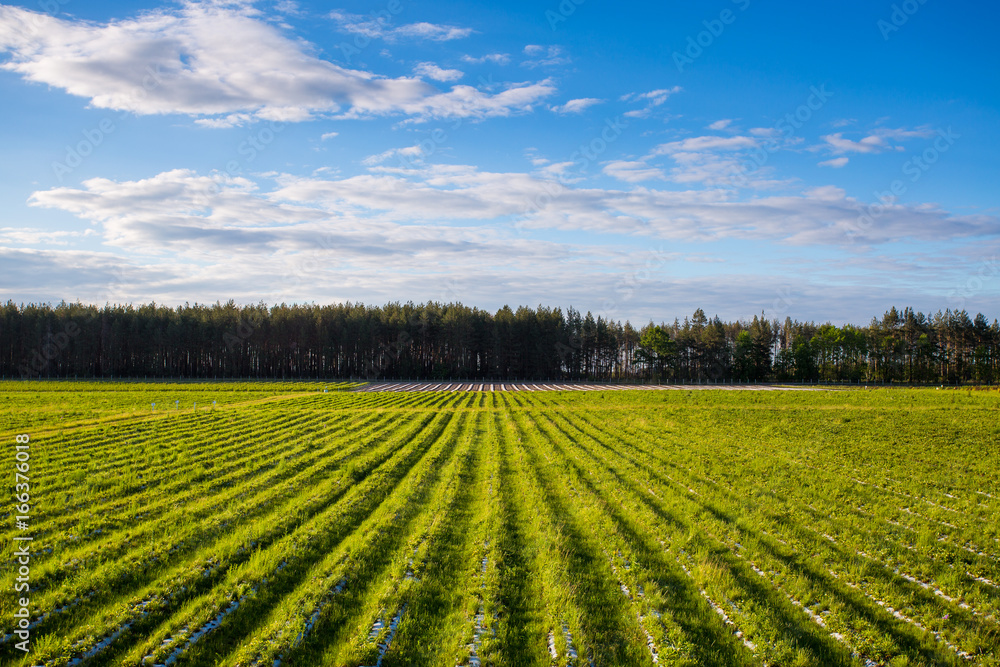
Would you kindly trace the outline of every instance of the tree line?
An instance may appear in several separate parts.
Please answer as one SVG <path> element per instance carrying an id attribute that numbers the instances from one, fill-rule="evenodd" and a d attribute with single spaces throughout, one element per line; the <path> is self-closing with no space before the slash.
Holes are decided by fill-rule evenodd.
<path id="1" fill-rule="evenodd" d="M 746 321 L 723 322 L 718 316 L 709 319 L 701 309 L 682 321 L 635 326 L 568 308 L 503 307 L 495 313 L 459 304 L 415 304 L 249 305 L 223 304 L 170 307 L 159 305 L 16 304 L 10 301 L 0 307 L 0 374 L 9 378 L 342 378 L 718 382 L 751 381 L 954 383 L 994 383 L 1000 380 L 1000 324 L 983 316 L 948 310 L 931 315 L 894 308 L 864 326 L 768 319 L 762 314 Z"/>

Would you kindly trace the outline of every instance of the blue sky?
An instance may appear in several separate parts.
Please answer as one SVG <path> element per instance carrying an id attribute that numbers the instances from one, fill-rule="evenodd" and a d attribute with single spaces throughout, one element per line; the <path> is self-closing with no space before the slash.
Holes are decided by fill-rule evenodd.
<path id="1" fill-rule="evenodd" d="M 955 307 L 998 317 L 1000 233 L 996 157 L 1000 148 L 1000 60 L 993 31 L 1000 9 L 973 2 L 840 2 L 836 6 L 744 0 L 628 7 L 596 0 L 490 4 L 401 0 L 340 4 L 232 1 L 133 3 L 42 0 L 0 5 L 0 152 L 0 295 L 18 302 L 208 302 L 459 301 L 493 310 L 505 304 L 569 306 L 632 322 L 680 318 L 699 307 L 728 319 L 766 316 L 862 323 L 896 304 L 928 312 Z"/>

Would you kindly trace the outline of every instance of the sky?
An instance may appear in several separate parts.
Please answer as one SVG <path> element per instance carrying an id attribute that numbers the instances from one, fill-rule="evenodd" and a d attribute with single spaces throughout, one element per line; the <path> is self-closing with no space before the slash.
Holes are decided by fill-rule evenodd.
<path id="1" fill-rule="evenodd" d="M 458 302 L 494 311 L 504 305 L 560 306 L 639 324 L 687 316 L 698 308 L 727 320 L 765 317 L 863 324 L 895 305 L 929 313 L 948 308 L 1000 318 L 1000 76 L 996 5 L 962 0 L 798 2 L 747 0 L 626 5 L 595 0 L 476 3 L 417 0 L 332 4 L 301 1 L 193 0 L 180 2 L 36 0 L 0 6 L 0 298 L 18 303 L 211 303 Z"/>

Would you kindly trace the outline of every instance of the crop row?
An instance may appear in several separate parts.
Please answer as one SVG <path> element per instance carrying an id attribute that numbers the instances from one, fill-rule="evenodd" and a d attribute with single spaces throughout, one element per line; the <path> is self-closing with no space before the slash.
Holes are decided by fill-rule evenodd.
<path id="1" fill-rule="evenodd" d="M 898 461 L 895 450 L 920 457 L 905 426 L 880 444 L 869 437 L 865 455 L 890 461 L 882 467 L 855 458 L 858 448 L 843 436 L 898 425 L 898 420 L 866 405 L 841 407 L 834 418 L 778 395 L 747 404 L 710 396 L 661 398 L 668 392 L 525 393 L 521 392 L 311 392 L 214 410 L 145 417 L 123 424 L 93 424 L 38 437 L 34 468 L 43 472 L 33 530 L 40 553 L 32 559 L 32 655 L 14 653 L 10 634 L 0 644 L 2 664 L 61 665 L 471 665 L 999 665 L 1000 557 L 992 482 L 977 488 L 959 475 L 936 478 L 924 458 Z M 976 474 L 986 465 L 965 451 L 983 426 L 955 425 L 948 445 L 926 455 L 947 457 L 946 469 Z M 919 429 L 935 431 L 951 420 L 945 412 L 925 411 Z M 5 570 L 0 586 L 10 589 L 14 574 Z"/>

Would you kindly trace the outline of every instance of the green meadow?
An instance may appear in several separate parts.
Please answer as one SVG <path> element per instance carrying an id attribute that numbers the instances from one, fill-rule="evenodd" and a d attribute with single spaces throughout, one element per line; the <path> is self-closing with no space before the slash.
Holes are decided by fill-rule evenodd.
<path id="1" fill-rule="evenodd" d="M 960 389 L 900 389 L 808 391 L 353 392 L 360 383 L 148 383 L 0 382 L 0 432 L 9 497 L 2 524 L 0 665 L 291 665 L 497 665 L 1000 665 L 1000 391 Z M 31 536 L 29 592 L 16 594 L 18 536 Z M 17 650 L 18 598 L 28 596 L 30 653 Z M 17 435 L 28 435 L 26 481 L 15 478 Z"/>

